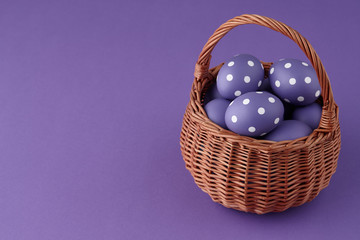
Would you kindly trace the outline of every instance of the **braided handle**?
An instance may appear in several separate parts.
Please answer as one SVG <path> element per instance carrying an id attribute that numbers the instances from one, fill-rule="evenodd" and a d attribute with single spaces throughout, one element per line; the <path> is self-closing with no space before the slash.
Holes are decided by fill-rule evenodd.
<path id="1" fill-rule="evenodd" d="M 239 25 L 250 24 L 256 24 L 262 26 L 264 26 L 281 33 L 294 41 L 302 50 L 310 61 L 316 72 L 322 90 L 322 94 L 324 105 L 327 104 L 331 110 L 335 105 L 332 91 L 328 76 L 319 57 L 311 45 L 300 33 L 283 23 L 268 17 L 252 14 L 245 14 L 229 20 L 220 26 L 207 41 L 200 54 L 195 67 L 195 72 L 194 74 L 197 79 L 202 79 L 209 76 L 209 68 L 212 51 L 216 45 L 228 32 Z"/>

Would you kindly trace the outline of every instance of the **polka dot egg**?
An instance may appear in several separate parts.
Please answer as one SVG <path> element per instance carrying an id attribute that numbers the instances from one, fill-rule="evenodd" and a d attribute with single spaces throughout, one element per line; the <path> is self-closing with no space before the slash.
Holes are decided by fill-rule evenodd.
<path id="1" fill-rule="evenodd" d="M 241 54 L 235 56 L 225 63 L 220 70 L 217 77 L 217 88 L 219 92 L 223 97 L 227 99 L 232 100 L 241 95 L 247 92 L 256 91 L 261 85 L 264 78 L 264 70 L 263 66 L 259 60 L 255 57 L 251 55 L 247 54 Z"/>
<path id="2" fill-rule="evenodd" d="M 270 83 L 272 89 L 274 93 L 285 101 L 294 105 L 304 106 L 312 103 L 321 95 L 321 90 L 319 82 L 315 71 L 313 67 L 307 63 L 296 59 L 282 59 L 271 66 L 269 75 Z"/>
<path id="3" fill-rule="evenodd" d="M 229 130 L 241 135 L 255 137 L 262 136 L 274 129 L 283 119 L 284 109 L 283 105 L 280 99 L 271 93 L 260 91 L 255 92 L 249 92 L 238 97 L 230 103 L 225 113 L 225 122 Z"/>

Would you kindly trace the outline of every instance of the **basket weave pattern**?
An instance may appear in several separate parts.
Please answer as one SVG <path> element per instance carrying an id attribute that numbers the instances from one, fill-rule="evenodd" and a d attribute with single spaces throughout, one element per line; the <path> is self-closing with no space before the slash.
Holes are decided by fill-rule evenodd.
<path id="1" fill-rule="evenodd" d="M 336 170 L 341 141 L 338 108 L 334 100 L 328 76 L 317 54 L 309 42 L 296 31 L 290 27 L 273 19 L 257 15 L 242 15 L 229 20 L 220 26 L 209 39 L 201 52 L 195 67 L 195 78 L 192 85 L 189 102 L 184 115 L 180 139 L 181 151 L 187 168 L 192 175 L 197 185 L 215 201 L 229 208 L 260 214 L 283 211 L 291 207 L 298 206 L 314 199 L 329 183 L 331 177 Z M 235 27 L 244 24 L 255 24 L 267 27 L 283 34 L 293 40 L 301 48 L 312 64 L 317 74 L 322 90 L 321 101 L 323 106 L 320 124 L 309 136 L 290 141 L 275 142 L 256 139 L 239 135 L 224 129 L 209 120 L 203 108 L 203 98 L 207 89 L 215 80 L 217 74 L 222 65 L 209 69 L 211 53 L 219 40 Z M 272 63 L 263 63 L 266 76 Z"/>

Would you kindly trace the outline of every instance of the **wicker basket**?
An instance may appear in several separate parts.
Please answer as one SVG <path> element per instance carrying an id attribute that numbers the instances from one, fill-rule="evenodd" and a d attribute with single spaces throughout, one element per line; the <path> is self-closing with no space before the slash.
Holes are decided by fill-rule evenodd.
<path id="1" fill-rule="evenodd" d="M 226 207 L 248 212 L 260 214 L 271 212 L 280 212 L 292 207 L 298 206 L 310 201 L 316 197 L 322 189 L 328 186 L 331 177 L 336 170 L 341 141 L 338 113 L 338 107 L 334 100 L 328 76 L 317 54 L 308 41 L 292 28 L 280 22 L 270 18 L 257 15 L 242 15 L 229 20 L 220 26 L 209 39 L 201 52 L 195 67 L 195 78 L 192 85 L 189 104 L 184 115 L 180 141 L 182 154 L 187 168 L 193 176 L 195 183 L 215 201 Z M 245 24 L 255 24 L 267 27 L 283 34 L 293 40 L 302 49 L 315 69 L 322 89 L 321 102 L 323 106 L 320 124 L 309 136 L 290 141 L 272 142 L 239 135 L 224 129 L 209 120 L 203 108 L 203 98 L 208 87 L 213 83 L 222 64 L 209 70 L 209 64 L 212 51 L 220 39 L 236 26 Z M 266 76 L 272 63 L 264 63 Z"/>

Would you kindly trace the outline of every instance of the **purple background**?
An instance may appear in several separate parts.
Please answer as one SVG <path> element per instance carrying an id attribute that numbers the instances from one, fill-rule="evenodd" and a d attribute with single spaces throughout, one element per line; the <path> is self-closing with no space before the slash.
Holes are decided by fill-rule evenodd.
<path id="1" fill-rule="evenodd" d="M 24 1 L 2 0 L 0 4 L 0 240 L 44 239 L 243 239 L 360 239 L 360 199 L 359 119 L 360 113 L 358 103 L 360 83 L 359 78 L 360 28 L 359 1 L 277 1 L 189 1 Z M 181 157 L 179 140 L 182 118 L 189 96 L 195 62 L 206 40 L 221 23 L 242 13 L 255 13 L 275 18 L 295 28 L 311 42 L 322 60 L 331 80 L 335 98 L 339 106 L 342 131 L 342 147 L 337 170 L 328 187 L 312 202 L 285 212 L 260 216 L 227 209 L 215 203 L 196 186 Z M 216 65 L 237 53 L 250 53 L 265 61 L 288 57 L 304 59 L 304 55 L 294 43 L 276 32 L 254 25 L 237 27 L 221 41 L 213 52 L 212 65 Z"/>

